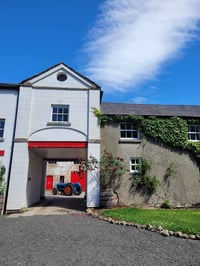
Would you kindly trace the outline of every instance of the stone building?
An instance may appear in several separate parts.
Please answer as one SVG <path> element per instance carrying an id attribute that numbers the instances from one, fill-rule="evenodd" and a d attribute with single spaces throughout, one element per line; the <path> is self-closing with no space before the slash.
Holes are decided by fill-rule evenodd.
<path id="1" fill-rule="evenodd" d="M 160 206 L 163 202 L 168 201 L 174 206 L 191 206 L 196 204 L 200 204 L 200 184 L 199 159 L 194 157 L 187 149 L 175 148 L 161 141 L 156 140 L 145 135 L 131 119 L 131 115 L 140 116 L 146 119 L 161 118 L 163 122 L 174 117 L 179 117 L 187 122 L 186 142 L 191 143 L 196 145 L 200 145 L 200 128 L 199 124 L 200 110 L 200 106 L 168 105 L 125 104 L 113 103 L 101 103 L 101 112 L 109 117 L 117 118 L 101 127 L 101 152 L 105 149 L 111 152 L 115 155 L 123 158 L 129 168 L 129 173 L 123 176 L 119 184 L 114 188 L 118 194 L 121 204 L 145 204 L 153 206 Z M 151 162 L 151 168 L 149 174 L 151 177 L 155 176 L 159 182 L 158 186 L 155 193 L 146 193 L 142 190 L 137 190 L 134 182 L 137 172 L 137 166 L 140 164 L 141 158 Z M 177 134 L 176 138 L 179 139 L 179 125 L 175 123 L 174 129 L 170 134 Z M 158 128 L 157 132 L 161 134 L 162 130 Z"/>
<path id="2" fill-rule="evenodd" d="M 128 115 L 141 116 L 145 118 L 152 117 L 168 118 L 173 117 L 181 117 L 187 120 L 196 120 L 195 124 L 188 125 L 188 141 L 195 143 L 200 143 L 200 128 L 198 123 L 200 118 L 200 106 L 188 106 L 144 105 L 109 103 L 101 103 L 102 91 L 98 85 L 63 63 L 60 63 L 44 71 L 17 84 L 0 84 L 0 160 L 6 167 L 7 190 L 5 194 L 5 211 L 16 210 L 30 206 L 40 200 L 44 195 L 46 183 L 46 176 L 50 173 L 46 171 L 47 162 L 54 161 L 68 162 L 71 166 L 81 158 L 85 160 L 93 156 L 99 160 L 101 152 L 105 149 L 123 158 L 129 169 L 128 173 L 124 175 L 116 189 L 121 204 L 141 204 L 158 205 L 167 199 L 177 206 L 182 206 L 200 203 L 200 187 L 199 164 L 196 159 L 186 150 L 175 149 L 161 142 L 156 141 L 142 134 L 133 122 L 124 119 L 120 121 L 119 116 L 124 117 Z M 134 181 L 137 171 L 137 167 L 140 163 L 142 158 L 151 161 L 151 175 L 156 176 L 159 181 L 159 186 L 154 194 L 148 195 L 135 190 Z M 100 182 L 98 169 L 94 171 L 88 171 L 86 181 L 87 207 L 99 207 Z M 101 126 L 93 111 L 94 107 L 105 115 L 118 117 L 118 120 Z M 59 180 L 60 176 L 68 181 L 70 175 L 66 172 L 57 174 Z M 169 171 L 173 167 L 173 174 L 169 175 Z M 68 166 L 66 171 L 70 172 Z"/>

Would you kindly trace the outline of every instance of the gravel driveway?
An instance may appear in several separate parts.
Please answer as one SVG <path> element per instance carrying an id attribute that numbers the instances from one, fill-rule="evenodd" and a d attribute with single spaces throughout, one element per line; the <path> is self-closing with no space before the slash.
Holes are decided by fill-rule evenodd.
<path id="1" fill-rule="evenodd" d="M 9 215 L 0 217 L 0 265 L 15 265 L 19 266 L 26 265 L 46 265 L 53 266 L 76 265 L 85 265 L 89 266 L 100 265 L 113 265 L 117 266 L 128 265 L 185 265 L 200 265 L 200 241 L 194 240 L 181 239 L 173 237 L 164 237 L 159 234 L 128 226 L 110 224 L 104 221 L 87 216 L 85 212 L 78 210 L 62 212 L 62 214 L 50 215 L 46 212 L 43 216 L 42 207 L 40 207 L 39 212 L 35 211 L 35 215 L 25 215 L 19 216 Z"/>

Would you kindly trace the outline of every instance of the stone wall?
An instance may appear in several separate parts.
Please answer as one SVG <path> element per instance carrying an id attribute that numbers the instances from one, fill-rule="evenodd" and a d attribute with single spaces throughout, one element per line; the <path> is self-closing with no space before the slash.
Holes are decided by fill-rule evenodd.
<path id="1" fill-rule="evenodd" d="M 112 125 L 107 125 L 101 128 L 101 151 L 106 150 L 113 153 L 115 155 L 123 158 L 129 167 L 130 158 L 135 158 L 135 157 L 147 159 L 152 162 L 151 170 L 150 174 L 158 179 L 160 184 L 156 192 L 150 196 L 137 191 L 134 184 L 134 174 L 129 173 L 123 176 L 118 187 L 114 188 L 118 194 L 120 203 L 128 205 L 137 204 L 143 204 L 153 206 L 159 206 L 167 200 L 175 207 L 182 207 L 195 205 L 200 203 L 200 176 L 199 167 L 194 159 L 188 153 L 173 149 L 165 145 L 159 144 L 148 139 L 143 136 L 139 142 L 125 142 L 120 140 L 120 130 L 119 125 L 114 124 Z M 173 168 L 174 173 L 170 177 L 168 174 L 167 168 Z"/>

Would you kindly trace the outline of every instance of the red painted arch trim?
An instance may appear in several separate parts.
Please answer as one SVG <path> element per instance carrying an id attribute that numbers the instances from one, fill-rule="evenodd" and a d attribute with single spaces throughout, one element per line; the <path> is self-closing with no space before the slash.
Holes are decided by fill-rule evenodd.
<path id="1" fill-rule="evenodd" d="M 87 148 L 87 142 L 77 142 L 67 141 L 69 142 L 64 141 L 60 141 L 56 142 L 57 141 L 29 141 L 28 143 L 28 147 L 31 148 Z"/>
<path id="2" fill-rule="evenodd" d="M 4 150 L 0 150 L 0 156 L 4 156 L 5 152 Z"/>

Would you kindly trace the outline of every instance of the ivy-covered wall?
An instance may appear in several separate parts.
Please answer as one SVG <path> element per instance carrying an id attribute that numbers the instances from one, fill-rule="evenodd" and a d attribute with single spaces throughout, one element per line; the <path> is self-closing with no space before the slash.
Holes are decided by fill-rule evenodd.
<path id="1" fill-rule="evenodd" d="M 133 174 L 125 174 L 119 185 L 116 189 L 122 204 L 145 204 L 159 206 L 168 199 L 173 206 L 190 206 L 200 203 L 200 176 L 199 172 L 200 158 L 200 143 L 192 143 L 188 141 L 188 124 L 200 124 L 200 120 L 186 120 L 178 117 L 164 118 L 150 117 L 146 118 L 139 116 L 108 116 L 100 114 L 99 119 L 101 126 L 101 148 L 103 152 L 104 148 L 117 156 L 123 157 L 129 167 L 130 157 L 143 158 L 151 162 L 151 176 L 155 176 L 159 180 L 159 185 L 155 193 L 151 195 L 143 193 L 137 190 L 134 181 L 135 178 Z M 120 141 L 120 122 L 130 122 L 134 124 L 136 128 L 140 130 L 141 134 L 141 142 L 128 142 Z"/>
<path id="2" fill-rule="evenodd" d="M 145 117 L 137 115 L 107 115 L 102 113 L 97 109 L 93 107 L 93 112 L 98 118 L 99 122 L 102 126 L 111 124 L 115 123 L 128 122 L 134 124 L 135 128 L 139 130 L 145 136 L 150 138 L 155 141 L 159 143 L 163 143 L 169 145 L 170 147 L 174 147 L 182 151 L 187 151 L 194 156 L 198 164 L 200 165 L 200 142 L 188 142 L 188 125 L 200 125 L 200 119 L 196 118 L 190 119 L 183 118 L 175 116 L 176 117 L 159 117 L 153 116 Z"/>

